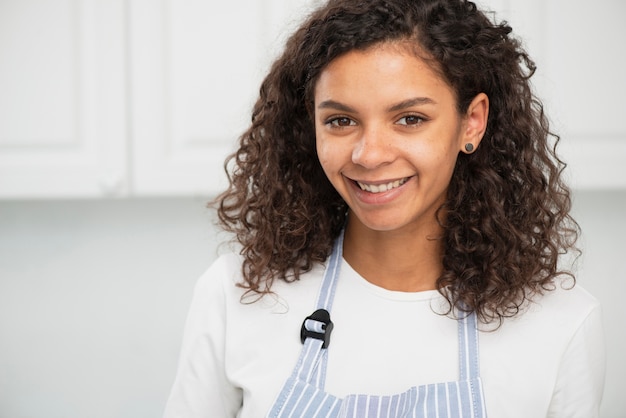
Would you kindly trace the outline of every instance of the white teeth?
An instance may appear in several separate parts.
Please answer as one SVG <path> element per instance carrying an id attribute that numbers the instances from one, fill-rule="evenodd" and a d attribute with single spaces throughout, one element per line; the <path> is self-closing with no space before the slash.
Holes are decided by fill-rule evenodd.
<path id="1" fill-rule="evenodd" d="M 361 189 L 375 194 L 385 192 L 398 187 L 402 185 L 408 181 L 408 178 L 402 178 L 404 179 L 394 181 L 387 184 L 372 185 L 360 182 L 357 182 Z"/>

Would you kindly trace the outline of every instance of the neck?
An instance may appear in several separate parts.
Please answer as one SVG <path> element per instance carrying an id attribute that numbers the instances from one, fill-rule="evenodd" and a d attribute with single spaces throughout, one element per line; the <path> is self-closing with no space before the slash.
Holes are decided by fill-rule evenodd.
<path id="1" fill-rule="evenodd" d="M 436 223 L 425 228 L 407 228 L 400 231 L 377 231 L 369 229 L 359 222 L 349 220 L 345 233 L 343 255 L 344 259 L 363 277 L 368 281 L 380 287 L 390 290 L 409 292 L 432 290 L 436 289 L 436 281 L 442 273 L 442 259 L 443 249 L 440 237 L 442 232 L 440 227 Z"/>

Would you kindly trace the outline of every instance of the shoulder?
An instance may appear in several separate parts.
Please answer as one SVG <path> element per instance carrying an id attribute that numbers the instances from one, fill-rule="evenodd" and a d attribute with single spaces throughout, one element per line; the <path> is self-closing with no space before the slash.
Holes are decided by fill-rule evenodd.
<path id="1" fill-rule="evenodd" d="M 271 293 L 263 296 L 253 292 L 246 292 L 242 269 L 244 257 L 233 252 L 220 255 L 200 277 L 197 282 L 194 293 L 208 299 L 213 303 L 228 306 L 237 306 L 239 310 L 248 311 L 258 309 L 263 309 L 278 313 L 283 310 L 288 310 L 290 306 L 297 305 L 310 299 L 311 295 L 316 296 L 324 269 L 322 264 L 315 265 L 311 270 L 301 275 L 299 280 L 289 282 L 278 279 L 273 282 L 271 288 Z M 307 309 L 314 305 L 308 304 Z"/>
<path id="2" fill-rule="evenodd" d="M 570 350 L 577 345 L 592 347 L 599 352 L 603 350 L 603 334 L 602 311 L 600 302 L 581 286 L 577 284 L 573 287 L 566 282 L 565 284 L 557 283 L 552 291 L 547 292 L 535 301 L 529 310 L 529 322 L 536 328 L 540 330 L 548 341 L 558 342 L 563 350 Z"/>
<path id="3" fill-rule="evenodd" d="M 243 257 L 234 253 L 229 253 L 219 256 L 202 275 L 198 281 L 198 285 L 203 285 L 205 286 L 213 284 L 217 282 L 224 283 L 240 281 L 242 276 L 241 272 L 243 260 Z"/>
<path id="4" fill-rule="evenodd" d="M 600 304 L 598 300 L 581 286 L 577 284 L 573 285 L 570 281 L 559 281 L 554 283 L 554 289 L 546 292 L 534 299 L 529 307 L 529 316 L 535 316 L 541 320 L 550 322 L 557 327 L 564 327 L 572 331 L 578 328 L 594 314 L 600 312 Z"/>
<path id="5" fill-rule="evenodd" d="M 504 318 L 501 324 L 505 327 L 518 323 L 541 320 L 541 321 L 558 323 L 567 322 L 572 324 L 580 322 L 593 311 L 600 309 L 600 303 L 596 298 L 580 285 L 572 280 L 566 279 L 557 279 L 544 289 L 535 293 L 527 289 L 524 300 L 515 314 Z M 500 323 L 484 324 L 484 331 L 497 329 Z"/>
<path id="6" fill-rule="evenodd" d="M 555 373 L 562 356 L 574 344 L 585 344 L 585 340 L 596 340 L 602 335 L 601 307 L 597 299 L 579 285 L 572 286 L 570 282 L 556 282 L 553 289 L 535 297 L 514 317 L 506 318 L 499 328 L 482 333 L 481 340 L 485 342 L 484 354 L 498 357 L 500 350 L 505 349 L 507 353 L 505 357 L 523 359 L 545 367 L 547 362 Z M 547 368 L 542 371 L 547 374 Z"/>
<path id="7" fill-rule="evenodd" d="M 508 335 L 513 334 L 521 336 L 540 338 L 544 337 L 554 341 L 560 340 L 561 344 L 567 344 L 568 340 L 576 333 L 579 328 L 590 321 L 595 323 L 599 322 L 601 309 L 599 301 L 581 286 L 570 281 L 560 280 L 554 283 L 551 289 L 530 297 L 516 316 L 505 319 L 497 333 Z"/>
<path id="8" fill-rule="evenodd" d="M 562 402 L 558 400 L 557 392 L 568 395 L 561 397 L 572 405 L 586 397 L 594 398 L 585 400 L 585 407 L 580 406 L 581 411 L 588 411 L 589 405 L 593 406 L 602 385 L 604 354 L 604 341 L 600 305 L 597 299 L 579 285 L 566 282 L 555 282 L 554 289 L 534 297 L 517 316 L 505 319 L 500 328 L 494 331 L 481 333 L 481 373 L 485 386 L 485 391 L 499 395 L 488 400 L 489 415 L 510 416 L 511 406 L 518 405 L 515 409 L 525 411 L 523 416 L 594 416 L 594 413 L 547 413 L 561 407 Z M 573 383 L 586 385 L 586 395 L 574 394 Z M 529 404 L 535 413 L 528 413 Z M 531 389 L 528 382 L 534 382 Z"/>
<path id="9" fill-rule="evenodd" d="M 243 282 L 242 269 L 243 257 L 234 253 L 228 253 L 218 257 L 205 271 L 199 278 L 196 283 L 194 293 L 197 296 L 214 299 L 217 297 L 224 298 L 228 294 L 234 297 L 234 293 L 239 293 L 240 297 L 243 292 L 241 288 L 237 285 Z"/>

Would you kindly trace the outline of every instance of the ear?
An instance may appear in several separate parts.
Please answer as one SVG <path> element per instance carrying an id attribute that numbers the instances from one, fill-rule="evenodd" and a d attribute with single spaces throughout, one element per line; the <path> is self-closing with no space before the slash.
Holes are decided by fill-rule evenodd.
<path id="1" fill-rule="evenodd" d="M 464 120 L 462 138 L 461 151 L 469 154 L 478 148 L 486 130 L 489 111 L 489 97 L 484 93 L 479 93 L 472 101 L 468 107 Z"/>

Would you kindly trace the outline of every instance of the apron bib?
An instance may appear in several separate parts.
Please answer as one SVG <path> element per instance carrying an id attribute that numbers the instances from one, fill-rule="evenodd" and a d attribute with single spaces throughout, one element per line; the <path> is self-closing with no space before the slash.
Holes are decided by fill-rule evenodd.
<path id="1" fill-rule="evenodd" d="M 316 305 L 318 310 L 304 321 L 301 331 L 303 346 L 300 356 L 292 374 L 286 382 L 266 418 L 348 418 L 402 418 L 406 417 L 433 418 L 486 418 L 484 397 L 479 373 L 478 354 L 478 333 L 475 316 L 471 314 L 458 320 L 459 356 L 459 381 L 431 384 L 413 387 L 403 393 L 387 396 L 357 394 L 339 398 L 324 391 L 328 349 L 333 324 L 330 320 L 330 312 L 339 275 L 342 256 L 343 231 L 336 242 L 325 271 Z"/>

